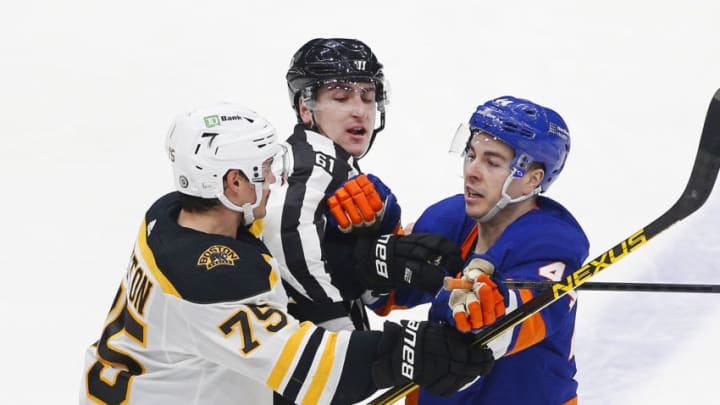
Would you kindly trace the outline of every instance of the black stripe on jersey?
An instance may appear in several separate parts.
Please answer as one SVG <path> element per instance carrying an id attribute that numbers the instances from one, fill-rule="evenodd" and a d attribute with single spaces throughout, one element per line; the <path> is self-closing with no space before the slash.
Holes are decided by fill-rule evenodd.
<path id="1" fill-rule="evenodd" d="M 293 275 L 300 283 L 313 300 L 319 302 L 332 302 L 324 290 L 310 273 L 306 262 L 298 227 L 306 190 L 306 184 L 311 175 L 314 168 L 315 154 L 311 146 L 307 141 L 307 137 L 305 131 L 301 125 L 296 125 L 293 135 L 287 141 L 292 146 L 294 166 L 292 174 L 288 179 L 288 185 L 281 221 L 281 234 L 282 246 L 288 268 Z"/>
<path id="2" fill-rule="evenodd" d="M 380 331 L 369 331 L 355 332 L 351 334 L 349 345 L 347 350 L 341 375 L 331 405 L 357 403 L 368 397 L 381 387 L 376 387 L 371 375 L 372 367 L 378 356 L 378 348 L 382 335 Z"/>
<path id="3" fill-rule="evenodd" d="M 307 183 L 315 169 L 316 153 L 307 139 L 307 135 L 304 128 L 300 125 L 296 125 L 293 135 L 287 141 L 292 146 L 294 165 L 292 174 L 288 180 L 288 185 L 281 221 L 281 232 L 282 246 L 288 268 L 293 275 L 303 287 L 311 299 L 316 302 L 332 302 L 325 291 L 314 276 L 310 274 L 305 257 L 306 253 L 302 248 L 302 243 L 298 230 L 299 220 L 305 198 Z M 351 168 L 347 162 L 351 155 L 335 144 L 334 164 L 330 184 L 326 187 L 325 195 L 334 191 L 347 180 Z M 318 219 L 323 215 L 325 203 L 324 199 L 314 212 L 314 219 L 316 223 L 316 231 L 321 241 L 324 237 L 323 221 Z"/>
<path id="4" fill-rule="evenodd" d="M 295 403 L 283 397 L 278 393 L 277 392 L 273 392 L 273 405 L 295 405 Z"/>
<path id="5" fill-rule="evenodd" d="M 294 317 L 300 320 L 307 320 L 317 324 L 326 321 L 347 316 L 350 309 L 348 302 L 316 302 L 308 299 L 289 284 L 282 282 L 289 296 L 293 297 L 295 302 L 288 303 L 288 312 Z"/>
<path id="6" fill-rule="evenodd" d="M 368 316 L 364 305 L 359 298 L 350 302 L 350 317 L 354 325 L 357 330 L 370 330 L 370 326 Z"/>
<path id="7" fill-rule="evenodd" d="M 355 332 L 351 334 L 348 350 L 344 360 L 343 370 L 332 401 L 330 405 L 343 405 L 353 403 L 358 403 L 372 395 L 378 389 L 373 381 L 370 370 L 376 358 L 377 347 L 381 338 L 381 332 L 377 331 Z M 279 394 L 274 392 L 273 405 L 290 405 L 295 403 Z"/>
<path id="8" fill-rule="evenodd" d="M 308 374 L 323 337 L 324 329 L 316 327 L 304 348 L 303 352 L 286 387 L 282 394 L 286 398 L 290 400 L 295 401 L 300 390 L 303 384 L 306 380 Z"/>
<path id="9" fill-rule="evenodd" d="M 334 144 L 335 152 L 335 164 L 332 173 L 332 179 L 325 191 L 326 196 L 329 196 L 345 183 L 349 177 L 350 172 L 353 168 L 347 163 L 351 156 L 351 155 L 338 144 Z"/>

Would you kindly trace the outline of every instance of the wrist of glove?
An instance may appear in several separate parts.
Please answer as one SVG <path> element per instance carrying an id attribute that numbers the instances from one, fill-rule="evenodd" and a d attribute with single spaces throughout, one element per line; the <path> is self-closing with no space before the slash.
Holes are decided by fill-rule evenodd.
<path id="1" fill-rule="evenodd" d="M 359 238 L 354 253 L 358 278 L 364 282 L 367 289 L 376 290 L 386 290 L 405 287 L 434 292 L 440 288 L 446 274 L 455 274 L 462 267 L 461 251 L 453 242 L 443 236 L 426 233 L 417 233 L 408 235 L 384 235 L 378 238 L 371 237 Z"/>
<path id="2" fill-rule="evenodd" d="M 386 321 L 378 348 L 377 359 L 373 364 L 372 371 L 373 380 L 378 388 L 402 384 L 411 380 L 436 395 L 444 397 L 450 396 L 478 377 L 486 375 L 491 371 L 494 361 L 491 350 L 480 345 L 470 346 L 470 337 L 446 326 L 423 321 L 402 321 L 400 325 Z"/>
<path id="3" fill-rule="evenodd" d="M 494 271 L 494 264 L 481 257 L 472 258 L 458 277 L 467 288 L 455 288 L 448 294 L 438 295 L 435 301 L 446 299 L 451 316 L 451 322 L 458 330 L 463 332 L 476 331 L 495 322 L 499 318 L 505 314 L 507 291 L 501 283 L 496 283 L 491 277 Z M 433 306 L 437 309 L 438 305 L 434 302 Z"/>
<path id="4" fill-rule="evenodd" d="M 396 232 L 400 225 L 401 209 L 394 194 L 390 190 L 380 179 L 371 174 L 363 174 L 349 179 L 327 199 L 328 208 L 326 214 L 330 226 L 336 228 L 345 233 L 366 230 L 382 234 Z"/>

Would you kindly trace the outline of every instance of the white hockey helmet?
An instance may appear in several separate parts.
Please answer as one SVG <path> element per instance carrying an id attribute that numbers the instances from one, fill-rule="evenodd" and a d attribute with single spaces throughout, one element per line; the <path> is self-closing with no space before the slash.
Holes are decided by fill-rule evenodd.
<path id="1" fill-rule="evenodd" d="M 261 203 L 265 178 L 263 164 L 267 159 L 274 158 L 271 169 L 279 181 L 285 171 L 284 147 L 279 144 L 275 128 L 263 117 L 241 105 L 225 103 L 215 105 L 176 116 L 167 134 L 165 147 L 173 167 L 174 182 L 178 191 L 187 195 L 209 199 L 217 198 L 227 208 L 244 214 L 245 225 L 254 222 L 253 209 Z M 235 169 L 241 170 L 255 188 L 256 199 L 254 203 L 248 203 L 238 206 L 232 203 L 224 194 L 223 176 L 229 171 Z"/>

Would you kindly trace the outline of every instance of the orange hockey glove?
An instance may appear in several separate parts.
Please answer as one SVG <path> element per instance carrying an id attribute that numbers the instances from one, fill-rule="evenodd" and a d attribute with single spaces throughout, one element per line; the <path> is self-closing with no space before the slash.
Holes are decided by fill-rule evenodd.
<path id="1" fill-rule="evenodd" d="M 474 258 L 465 268 L 462 275 L 457 278 L 457 282 L 445 282 L 445 288 L 449 288 L 449 284 L 460 284 L 463 288 L 453 289 L 449 298 L 448 303 L 455 321 L 456 328 L 461 331 L 466 332 L 486 326 L 493 323 L 500 317 L 505 314 L 505 301 L 503 292 L 499 289 L 497 285 L 490 277 L 495 267 L 489 261 L 479 258 Z"/>
<path id="2" fill-rule="evenodd" d="M 400 220 L 401 210 L 393 193 L 375 176 L 371 174 L 364 174 L 352 178 L 347 181 L 328 198 L 329 215 L 327 216 L 331 226 L 335 226 L 343 232 L 347 233 L 357 229 L 368 228 L 377 229 L 382 233 L 391 233 L 397 230 Z"/>

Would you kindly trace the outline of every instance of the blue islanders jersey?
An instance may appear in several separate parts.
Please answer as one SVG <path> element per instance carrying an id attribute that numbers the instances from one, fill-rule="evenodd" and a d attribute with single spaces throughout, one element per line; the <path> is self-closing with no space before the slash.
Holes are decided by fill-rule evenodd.
<path id="1" fill-rule="evenodd" d="M 492 372 L 449 399 L 438 398 L 421 389 L 418 398 L 418 404 L 531 404 L 556 405 L 577 403 L 576 365 L 572 347 L 576 310 L 576 292 L 571 292 L 492 342 L 491 346 L 497 359 Z M 495 275 L 500 279 L 511 279 L 527 281 L 559 281 L 582 265 L 588 254 L 589 242 L 580 225 L 562 205 L 546 197 L 538 197 L 537 207 L 510 224 L 492 247 L 481 256 L 495 265 Z M 430 232 L 446 236 L 462 247 L 466 258 L 472 253 L 477 239 L 478 223 L 466 215 L 463 195 L 457 195 L 436 203 L 424 212 L 414 226 L 413 232 Z M 430 294 L 402 290 L 395 293 L 395 305 L 413 306 L 431 300 Z M 508 313 L 537 295 L 538 290 L 514 289 L 509 291 Z"/>

